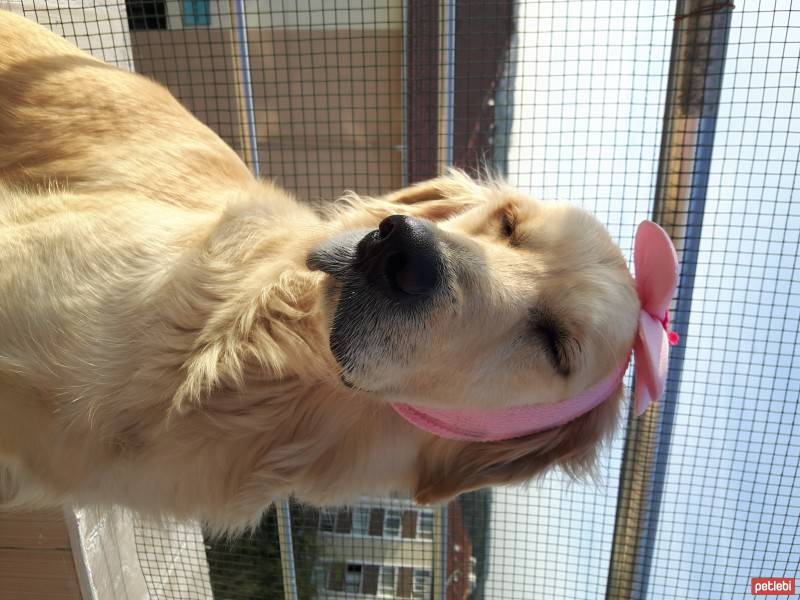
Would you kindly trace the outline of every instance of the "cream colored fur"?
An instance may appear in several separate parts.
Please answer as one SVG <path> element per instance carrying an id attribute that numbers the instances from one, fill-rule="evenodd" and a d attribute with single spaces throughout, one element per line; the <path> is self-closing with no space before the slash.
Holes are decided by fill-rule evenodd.
<path id="1" fill-rule="evenodd" d="M 498 444 L 471 444 L 433 439 L 402 421 L 386 403 L 393 395 L 347 389 L 328 345 L 328 328 L 338 289 L 328 276 L 305 266 L 310 249 L 344 231 L 374 226 L 388 214 L 410 214 L 440 223 L 441 235 L 462 237 L 485 251 L 490 271 L 503 277 L 482 282 L 486 293 L 458 314 L 443 316 L 431 325 L 431 351 L 439 352 L 439 371 L 386 371 L 387 380 L 403 379 L 403 395 L 424 403 L 471 404 L 493 396 L 458 394 L 461 369 L 494 373 L 486 348 L 501 349 L 505 338 L 496 334 L 499 322 L 512 329 L 530 295 L 559 297 L 565 311 L 582 314 L 581 341 L 589 349 L 575 374 L 564 380 L 535 365 L 530 378 L 483 378 L 503 398 L 529 393 L 532 401 L 552 401 L 589 386 L 624 357 L 632 339 L 638 307 L 624 260 L 594 219 L 572 208 L 538 204 L 499 184 L 480 185 L 458 174 L 378 199 L 351 197 L 327 215 L 320 216 L 271 183 L 256 180 L 233 152 L 156 83 L 98 62 L 36 24 L 0 11 L 0 505 L 17 506 L 120 503 L 146 513 L 196 517 L 223 531 L 253 524 L 272 500 L 290 495 L 318 504 L 346 501 L 364 493 L 408 491 L 424 501 L 437 501 L 474 486 L 523 480 L 554 464 L 579 465 L 590 459 L 597 444 L 613 426 L 619 396 L 562 430 Z M 509 250 L 489 232 L 498 215 L 511 208 L 534 241 Z M 455 321 L 468 312 L 485 316 L 469 328 Z M 534 272 L 545 283 L 530 284 Z"/>

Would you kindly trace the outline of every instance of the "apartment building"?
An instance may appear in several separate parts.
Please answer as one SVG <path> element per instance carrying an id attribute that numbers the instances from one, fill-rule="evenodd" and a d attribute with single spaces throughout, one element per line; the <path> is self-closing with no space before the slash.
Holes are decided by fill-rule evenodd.
<path id="1" fill-rule="evenodd" d="M 318 559 L 314 574 L 317 600 L 339 600 L 343 598 L 407 598 L 413 600 L 427 600 L 431 597 L 437 553 L 441 547 L 436 538 L 439 534 L 434 509 L 414 505 L 409 499 L 363 499 L 358 505 L 320 512 L 318 538 Z M 446 600 L 466 600 L 475 582 L 475 561 L 472 555 L 472 545 L 464 525 L 461 506 L 455 501 L 447 509 L 446 549 L 448 558 L 445 576 Z"/>

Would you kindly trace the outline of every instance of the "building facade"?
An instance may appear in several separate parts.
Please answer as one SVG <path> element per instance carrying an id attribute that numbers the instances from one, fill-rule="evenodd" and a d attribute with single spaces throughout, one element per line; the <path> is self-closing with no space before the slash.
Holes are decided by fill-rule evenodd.
<path id="1" fill-rule="evenodd" d="M 411 500 L 398 498 L 386 499 L 366 498 L 354 506 L 325 510 L 320 513 L 318 529 L 318 556 L 314 577 L 318 600 L 335 600 L 359 598 L 407 598 L 413 600 L 431 599 L 437 565 L 436 555 L 441 549 L 441 530 L 437 523 L 437 509 L 415 505 Z M 447 600 L 466 600 L 474 583 L 474 561 L 470 539 L 463 525 L 460 506 L 453 502 L 447 509 L 446 547 L 447 563 L 440 571 L 445 580 Z"/>

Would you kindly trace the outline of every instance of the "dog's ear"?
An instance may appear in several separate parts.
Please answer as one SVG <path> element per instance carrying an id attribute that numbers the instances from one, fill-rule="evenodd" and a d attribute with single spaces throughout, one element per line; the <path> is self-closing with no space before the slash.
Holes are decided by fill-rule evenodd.
<path id="1" fill-rule="evenodd" d="M 463 172 L 452 169 L 447 175 L 412 185 L 384 196 L 382 200 L 395 205 L 402 205 L 402 212 L 434 221 L 443 220 L 460 213 L 484 201 L 485 189 Z"/>
<path id="2" fill-rule="evenodd" d="M 430 441 L 421 451 L 419 461 L 419 473 L 414 498 L 417 503 L 428 504 L 446 501 L 464 492 L 492 485 L 503 485 L 522 482 L 541 474 L 551 467 L 558 465 L 571 475 L 578 476 L 590 471 L 599 446 L 614 430 L 623 389 L 621 385 L 617 392 L 598 407 L 563 426 L 517 439 L 495 442 L 461 442 L 437 438 Z"/>
<path id="3" fill-rule="evenodd" d="M 250 373 L 261 382 L 290 380 L 298 375 L 310 380 L 330 370 L 333 357 L 319 350 L 325 343 L 321 338 L 315 308 L 319 293 L 319 279 L 317 275 L 303 272 L 286 271 L 273 277 L 273 284 L 260 289 L 257 275 L 252 278 L 252 293 L 233 294 L 231 298 L 205 305 L 204 318 L 194 327 L 186 325 L 188 317 L 184 314 L 180 333 L 191 346 L 179 372 L 182 377 L 172 400 L 172 410 L 178 412 L 201 403 L 219 389 L 243 389 Z M 261 272 L 263 280 L 271 279 Z"/>

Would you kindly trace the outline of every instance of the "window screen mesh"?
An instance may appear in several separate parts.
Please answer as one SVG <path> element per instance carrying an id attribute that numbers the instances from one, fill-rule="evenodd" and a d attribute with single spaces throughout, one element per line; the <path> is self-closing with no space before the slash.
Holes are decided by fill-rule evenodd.
<path id="1" fill-rule="evenodd" d="M 244 1 L 247 44 L 243 43 L 231 11 L 237 2 L 130 0 L 126 2 L 14 2 L 10 4 L 106 60 L 157 79 L 252 164 L 256 152 L 259 170 L 310 202 L 330 202 L 347 189 L 375 195 L 434 174 L 449 160 L 469 170 L 489 167 L 538 197 L 569 199 L 599 216 L 629 257 L 636 224 L 653 213 L 676 7 L 674 1 L 561 0 L 436 3 L 412 1 Z M 798 251 L 800 204 L 795 199 L 800 151 L 800 111 L 796 96 L 800 54 L 800 10 L 788 0 L 739 0 L 733 10 L 702 225 L 690 311 L 673 317 L 686 328 L 684 369 L 668 383 L 677 393 L 669 452 L 662 457 L 660 511 L 652 516 L 648 562 L 635 555 L 631 571 L 642 598 L 750 598 L 750 577 L 797 577 L 800 560 L 800 422 Z M 436 523 L 437 536 L 446 522 L 446 599 L 606 598 L 612 549 L 627 542 L 615 537 L 625 426 L 603 452 L 595 482 L 572 482 L 556 471 L 525 488 L 504 488 L 465 495 Z M 398 497 L 325 512 L 293 505 L 290 510 L 300 598 L 433 597 L 434 541 L 428 538 L 430 516 Z M 206 565 L 214 598 L 283 598 L 276 518 L 272 510 L 256 533 L 234 540 L 205 540 L 205 553 L 190 558 Z M 163 558 L 157 531 L 142 531 L 139 556 L 144 572 L 156 573 Z M 157 598 L 195 598 L 200 588 L 170 589 L 151 583 L 150 593 Z"/>

